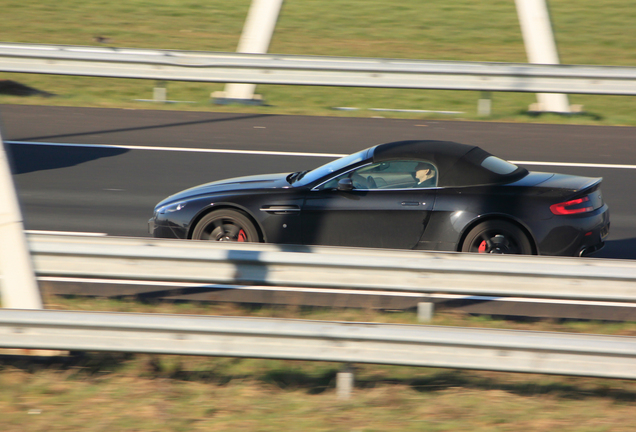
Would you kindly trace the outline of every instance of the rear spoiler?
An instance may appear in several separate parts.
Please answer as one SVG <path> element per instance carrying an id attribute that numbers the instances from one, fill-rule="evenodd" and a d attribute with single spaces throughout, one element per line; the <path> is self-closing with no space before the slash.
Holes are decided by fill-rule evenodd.
<path id="1" fill-rule="evenodd" d="M 555 188 L 567 190 L 570 190 L 572 194 L 578 195 L 580 194 L 589 193 L 597 189 L 600 185 L 603 179 L 602 177 L 595 178 L 589 177 L 574 176 L 563 174 L 556 174 L 538 185 L 539 187 Z"/>
<path id="2" fill-rule="evenodd" d="M 589 180 L 586 184 L 585 184 L 579 188 L 578 192 L 584 193 L 588 193 L 592 192 L 600 187 L 600 185 L 603 179 L 602 177 L 599 178 L 585 178 Z"/>

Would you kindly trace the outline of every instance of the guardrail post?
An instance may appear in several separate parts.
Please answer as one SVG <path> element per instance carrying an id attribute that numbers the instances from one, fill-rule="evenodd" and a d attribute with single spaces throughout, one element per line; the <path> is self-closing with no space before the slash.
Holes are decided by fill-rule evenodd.
<path id="1" fill-rule="evenodd" d="M 347 364 L 342 371 L 338 372 L 336 378 L 336 383 L 337 399 L 342 400 L 346 400 L 350 399 L 354 383 L 354 378 L 353 367 L 349 364 Z"/>
<path id="2" fill-rule="evenodd" d="M 156 102 L 165 103 L 167 100 L 167 91 L 166 84 L 164 81 L 161 81 L 157 82 L 153 90 L 153 101 Z"/>
<path id="3" fill-rule="evenodd" d="M 419 322 L 429 322 L 432 320 L 434 312 L 434 302 L 419 302 L 417 305 L 417 317 Z"/>
<path id="4" fill-rule="evenodd" d="M 481 96 L 478 102 L 478 116 L 491 116 L 491 104 L 492 106 L 491 93 L 489 92 L 481 92 Z"/>

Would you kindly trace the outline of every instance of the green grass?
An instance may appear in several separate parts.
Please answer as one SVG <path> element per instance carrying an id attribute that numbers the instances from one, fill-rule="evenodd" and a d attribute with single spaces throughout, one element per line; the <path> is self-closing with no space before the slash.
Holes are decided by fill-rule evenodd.
<path id="1" fill-rule="evenodd" d="M 485 120 L 477 115 L 478 92 L 378 89 L 264 85 L 257 88 L 269 106 L 262 107 L 218 106 L 210 103 L 210 93 L 224 89 L 221 84 L 171 82 L 167 85 L 169 100 L 193 102 L 160 105 L 135 101 L 139 99 L 151 99 L 154 82 L 148 81 L 17 74 L 0 74 L 0 79 L 11 79 L 58 95 L 52 98 L 0 96 L 0 103 L 49 105 L 165 109 L 345 116 L 371 116 L 555 123 L 624 125 L 636 125 L 636 97 L 571 95 L 570 103 L 584 106 L 584 114 L 569 116 L 548 115 L 530 116 L 526 108 L 536 100 L 535 94 L 493 93 L 493 114 Z M 486 0 L 482 1 L 404 0 L 397 4 L 380 0 L 289 0 L 284 4 L 270 48 L 272 53 L 472 61 L 521 62 L 526 60 L 514 2 L 507 0 Z M 122 2 L 63 0 L 54 3 L 29 0 L 2 0 L 3 19 L 0 41 L 78 45 L 100 45 L 94 37 L 108 38 L 107 46 L 210 51 L 235 51 L 250 1 L 191 0 L 152 2 L 137 0 Z M 636 51 L 632 47 L 636 36 L 636 8 L 623 0 L 579 1 L 553 0 L 549 2 L 562 63 L 636 66 Z M 367 108 L 411 109 L 464 112 L 457 115 L 367 111 Z M 332 108 L 341 106 L 358 107 L 358 111 L 337 111 Z"/>

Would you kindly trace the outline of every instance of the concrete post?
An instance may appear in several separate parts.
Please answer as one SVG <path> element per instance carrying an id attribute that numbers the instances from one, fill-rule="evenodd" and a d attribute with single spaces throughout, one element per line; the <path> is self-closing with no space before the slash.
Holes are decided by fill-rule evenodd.
<path id="1" fill-rule="evenodd" d="M 17 309 L 42 309 L 42 302 L 36 281 L 28 247 L 24 233 L 22 218 L 14 185 L 1 134 L 0 135 L 0 273 L 2 277 L 0 288 L 2 307 Z"/>
<path id="2" fill-rule="evenodd" d="M 528 59 L 529 63 L 542 64 L 560 64 L 555 40 L 546 3 L 546 0 L 515 0 L 521 28 Z M 538 106 L 532 110 L 562 113 L 571 113 L 567 95 L 554 93 L 537 93 Z"/>
<path id="3" fill-rule="evenodd" d="M 167 102 L 167 91 L 166 84 L 164 81 L 161 81 L 157 82 L 153 90 L 153 100 L 154 102 L 165 103 Z"/>
<path id="4" fill-rule="evenodd" d="M 478 115 L 482 117 L 491 115 L 491 109 L 492 101 L 490 92 L 482 92 L 480 98 L 478 102 Z"/>
<path id="5" fill-rule="evenodd" d="M 433 319 L 434 309 L 434 302 L 419 302 L 417 305 L 417 317 L 419 322 L 429 322 Z"/>
<path id="6" fill-rule="evenodd" d="M 275 28 L 278 17 L 282 6 L 283 0 L 252 0 L 251 4 L 238 46 L 237 52 L 244 53 L 267 53 Z M 240 102 L 245 103 L 260 103 L 260 98 L 255 98 L 254 93 L 256 86 L 255 84 L 248 84 L 228 83 L 225 88 L 225 92 L 214 93 L 212 96 L 218 99 L 218 103 Z"/>

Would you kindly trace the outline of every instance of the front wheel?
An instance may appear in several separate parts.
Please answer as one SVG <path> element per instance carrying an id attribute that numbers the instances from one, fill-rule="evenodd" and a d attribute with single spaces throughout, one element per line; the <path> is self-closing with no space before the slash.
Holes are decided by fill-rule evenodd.
<path id="1" fill-rule="evenodd" d="M 259 238 L 257 230 L 247 216 L 237 211 L 224 209 L 211 212 L 203 217 L 197 224 L 193 232 L 192 239 L 199 240 L 219 241 L 240 242 L 259 242 Z"/>
<path id="2" fill-rule="evenodd" d="M 501 254 L 532 254 L 533 252 L 530 241 L 524 232 L 518 227 L 510 222 L 499 220 L 492 220 L 483 222 L 474 227 L 467 235 L 462 245 L 461 252 Z"/>

